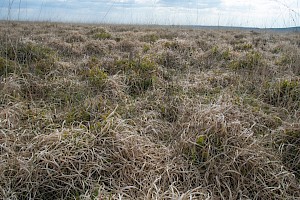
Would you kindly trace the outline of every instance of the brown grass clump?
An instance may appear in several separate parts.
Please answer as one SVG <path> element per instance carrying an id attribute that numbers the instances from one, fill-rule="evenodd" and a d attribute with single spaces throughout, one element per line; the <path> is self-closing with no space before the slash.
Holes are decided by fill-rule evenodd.
<path id="1" fill-rule="evenodd" d="M 74 24 L 2 22 L 0 28 L 0 199 L 189 199 L 300 199 L 299 145 L 300 103 L 297 38 L 294 33 L 278 34 L 274 33 L 225 30 L 193 30 L 153 26 L 79 25 Z"/>
<path id="2" fill-rule="evenodd" d="M 249 199 L 256 199 L 260 198 L 267 199 L 282 199 L 286 198 L 291 199 L 295 197 L 293 192 L 298 187 L 296 182 L 285 182 L 292 179 L 293 175 L 286 170 L 283 170 L 281 161 L 273 162 L 277 159 L 275 155 L 271 153 L 271 149 L 264 147 L 264 139 L 255 139 L 251 127 L 247 127 L 246 123 L 236 118 L 243 113 L 239 113 L 238 109 L 230 105 L 217 105 L 214 107 L 202 110 L 190 116 L 188 126 L 183 128 L 184 133 L 179 144 L 183 152 L 192 163 L 198 167 L 199 175 L 203 177 L 203 181 L 211 190 L 215 197 L 234 199 L 244 198 Z"/>
<path id="3" fill-rule="evenodd" d="M 300 159 L 299 155 L 300 150 L 299 135 L 300 133 L 299 124 L 295 123 L 296 124 L 291 124 L 285 125 L 281 127 L 276 135 L 276 147 L 279 149 L 283 159 L 284 164 L 291 170 L 294 172 L 298 179 L 300 176 Z"/>

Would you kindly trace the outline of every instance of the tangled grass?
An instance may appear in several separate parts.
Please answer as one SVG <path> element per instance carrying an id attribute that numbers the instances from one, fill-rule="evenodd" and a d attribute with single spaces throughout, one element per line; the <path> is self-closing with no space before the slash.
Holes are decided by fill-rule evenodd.
<path id="1" fill-rule="evenodd" d="M 299 106 L 300 98 L 298 44 L 299 36 L 293 33 L 256 32 L 223 30 L 195 30 L 161 27 L 104 26 L 44 23 L 2 23 L 0 25 L 0 164 L 0 198 L 6 199 L 189 199 L 300 199 L 300 144 L 300 117 Z"/>

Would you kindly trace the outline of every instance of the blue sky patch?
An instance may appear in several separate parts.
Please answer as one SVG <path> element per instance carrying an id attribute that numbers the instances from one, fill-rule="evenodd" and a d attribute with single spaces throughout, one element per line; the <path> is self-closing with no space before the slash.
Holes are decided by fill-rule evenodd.
<path id="1" fill-rule="evenodd" d="M 300 26 L 300 10 L 298 0 L 250 0 L 186 0 L 182 1 L 178 0 L 80 0 L 43 0 L 39 1 L 35 0 L 1 0 L 0 5 L 0 19 L 22 20 L 76 22 L 111 23 L 140 24 L 192 25 L 235 26 L 270 28 L 296 26 Z"/>

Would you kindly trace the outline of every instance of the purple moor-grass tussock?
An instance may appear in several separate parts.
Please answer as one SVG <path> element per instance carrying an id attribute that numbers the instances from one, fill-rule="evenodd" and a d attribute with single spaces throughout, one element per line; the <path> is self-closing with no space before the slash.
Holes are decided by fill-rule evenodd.
<path id="1" fill-rule="evenodd" d="M 258 199 L 300 199 L 300 65 L 299 34 L 290 32 L 283 33 L 263 31 L 194 29 L 160 26 L 86 25 L 54 23 L 0 22 L 0 199 L 82 199 L 86 200 L 119 199 Z"/>

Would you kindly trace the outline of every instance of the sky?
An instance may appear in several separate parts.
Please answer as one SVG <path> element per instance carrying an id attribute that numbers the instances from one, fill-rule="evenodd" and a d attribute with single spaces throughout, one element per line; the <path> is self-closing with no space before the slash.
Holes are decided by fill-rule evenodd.
<path id="1" fill-rule="evenodd" d="M 173 25 L 193 25 L 216 26 L 235 26 L 248 27 L 271 28 L 276 28 L 300 26 L 300 0 L 0 0 L 0 19 L 5 20 L 39 21 L 64 22 L 97 23 L 132 24 L 150 24 Z"/>

